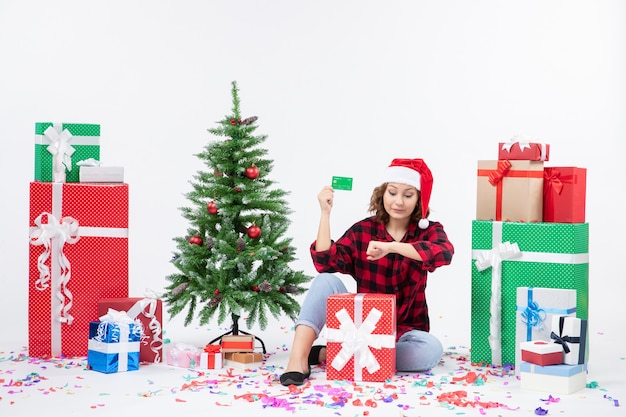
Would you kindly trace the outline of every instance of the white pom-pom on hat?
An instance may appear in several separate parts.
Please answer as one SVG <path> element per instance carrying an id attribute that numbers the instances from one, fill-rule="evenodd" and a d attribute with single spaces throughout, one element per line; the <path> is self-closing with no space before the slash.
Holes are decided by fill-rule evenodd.
<path id="1" fill-rule="evenodd" d="M 406 159 L 398 158 L 393 160 L 386 170 L 384 176 L 384 182 L 393 182 L 400 183 L 412 186 L 421 192 L 421 199 L 422 217 L 418 223 L 418 228 L 425 229 L 429 226 L 429 222 L 426 218 L 428 210 L 429 202 L 433 184 L 433 178 L 430 169 L 422 159 Z"/>

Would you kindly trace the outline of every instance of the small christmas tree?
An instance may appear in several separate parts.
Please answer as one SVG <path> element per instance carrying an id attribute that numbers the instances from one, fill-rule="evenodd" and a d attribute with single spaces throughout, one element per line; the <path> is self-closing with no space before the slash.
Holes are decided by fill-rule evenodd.
<path id="1" fill-rule="evenodd" d="M 171 315 L 175 316 L 188 307 L 184 325 L 189 325 L 197 314 L 200 324 L 206 324 L 217 313 L 218 325 L 230 316 L 233 321 L 233 334 L 238 334 L 238 320 L 244 313 L 248 327 L 258 322 L 262 330 L 268 325 L 268 311 L 277 319 L 282 312 L 294 320 L 301 308 L 294 296 L 304 292 L 303 284 L 310 281 L 311 277 L 290 268 L 289 263 L 294 260 L 295 250 L 291 245 L 292 239 L 284 237 L 289 225 L 288 215 L 290 211 L 285 200 L 286 191 L 274 187 L 269 177 L 273 162 L 266 159 L 267 151 L 259 146 L 265 141 L 267 135 L 255 135 L 257 117 L 241 118 L 237 83 L 232 82 L 232 113 L 218 122 L 219 126 L 208 130 L 212 135 L 227 138 L 212 141 L 197 156 L 209 167 L 210 171 L 199 171 L 190 182 L 193 188 L 186 196 L 193 206 L 179 208 L 190 223 L 186 236 L 173 238 L 178 246 L 171 261 L 178 271 L 168 276 L 167 292 L 163 296 Z"/>

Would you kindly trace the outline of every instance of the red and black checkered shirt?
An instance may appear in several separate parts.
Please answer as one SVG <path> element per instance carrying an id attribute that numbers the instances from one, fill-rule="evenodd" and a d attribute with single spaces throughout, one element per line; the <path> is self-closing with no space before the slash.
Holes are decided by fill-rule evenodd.
<path id="1" fill-rule="evenodd" d="M 370 217 L 356 223 L 347 230 L 339 240 L 333 242 L 329 250 L 319 252 L 315 251 L 315 241 L 309 249 L 315 266 L 318 272 L 335 272 L 351 275 L 357 283 L 357 293 L 378 293 L 395 294 L 397 302 L 397 337 L 412 329 L 429 331 L 430 327 L 425 292 L 428 272 L 432 272 L 438 267 L 450 264 L 454 253 L 454 248 L 440 223 L 431 221 L 429 227 L 424 230 L 418 228 L 416 223 L 411 223 L 402 242 L 411 243 L 420 255 L 423 261 L 418 261 L 393 253 L 375 261 L 367 260 L 366 250 L 371 240 L 392 242 L 393 238 L 386 232 L 385 225 Z"/>

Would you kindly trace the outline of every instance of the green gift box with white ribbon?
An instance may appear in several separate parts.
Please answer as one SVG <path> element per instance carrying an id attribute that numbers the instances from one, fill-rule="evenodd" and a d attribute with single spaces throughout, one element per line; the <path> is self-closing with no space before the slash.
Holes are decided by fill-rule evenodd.
<path id="1" fill-rule="evenodd" d="M 588 283 L 589 271 L 588 250 L 589 230 L 588 223 L 543 223 L 505 222 L 474 220 L 472 224 L 472 267 L 471 302 L 471 361 L 475 363 L 501 364 L 516 364 L 516 349 L 517 287 L 533 287 L 571 289 L 576 290 L 576 317 L 587 320 L 588 312 Z"/>
<path id="2" fill-rule="evenodd" d="M 34 180 L 44 182 L 79 182 L 79 169 L 78 162 L 92 158 L 96 160 L 100 160 L 100 124 L 95 124 L 37 122 L 35 126 L 35 171 Z"/>

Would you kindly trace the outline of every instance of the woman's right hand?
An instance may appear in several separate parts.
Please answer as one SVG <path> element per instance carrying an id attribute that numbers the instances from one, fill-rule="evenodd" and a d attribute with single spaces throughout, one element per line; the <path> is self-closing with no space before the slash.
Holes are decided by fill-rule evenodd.
<path id="1" fill-rule="evenodd" d="M 330 186 L 326 186 L 318 193 L 318 201 L 320 205 L 322 212 L 330 213 L 333 205 L 334 193 L 334 189 Z"/>

